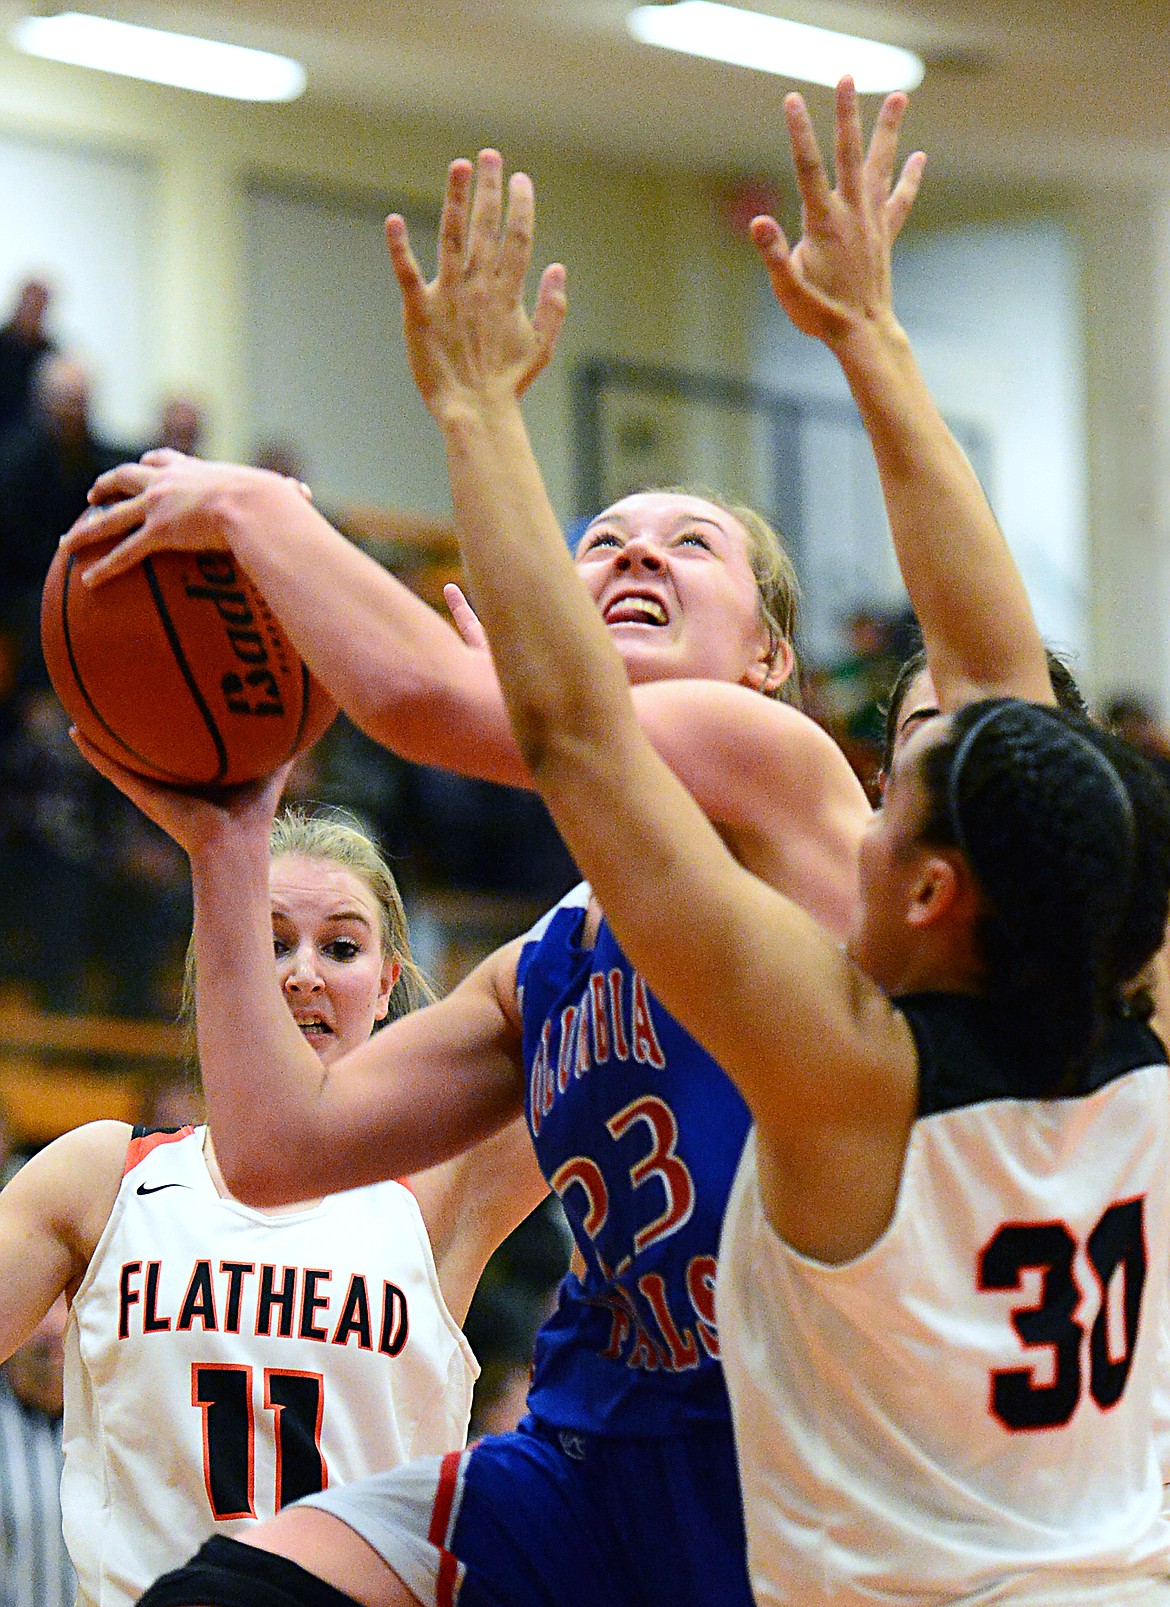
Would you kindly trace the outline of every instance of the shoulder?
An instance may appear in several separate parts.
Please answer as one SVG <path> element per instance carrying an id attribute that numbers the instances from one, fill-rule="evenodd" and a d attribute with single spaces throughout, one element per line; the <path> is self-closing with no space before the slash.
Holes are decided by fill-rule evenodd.
<path id="1" fill-rule="evenodd" d="M 28 1211 L 47 1224 L 51 1224 L 64 1241 L 71 1243 L 82 1260 L 88 1260 L 101 1236 L 118 1195 L 125 1170 L 132 1129 L 128 1123 L 106 1120 L 85 1124 L 62 1135 L 36 1154 L 11 1181 L 4 1193 L 9 1206 Z"/>
<path id="2" fill-rule="evenodd" d="M 864 794 L 842 751 L 821 727 L 803 712 L 743 686 L 711 681 L 690 680 L 658 683 L 635 688 L 635 701 L 641 723 L 659 751 L 717 822 L 736 809 L 736 802 L 760 792 L 787 794 L 791 799 L 829 796 L 863 812 L 866 808 Z"/>
<path id="3" fill-rule="evenodd" d="M 681 681 L 642 688 L 648 721 L 670 726 L 670 740 L 646 726 L 659 750 L 718 830 L 735 858 L 761 880 L 790 898 L 839 936 L 847 932 L 856 895 L 856 852 L 872 810 L 861 785 L 840 748 L 825 731 L 803 712 L 744 687 L 711 682 Z"/>
<path id="4" fill-rule="evenodd" d="M 90 1184 L 99 1179 L 113 1178 L 120 1181 L 126 1166 L 134 1129 L 124 1121 L 102 1120 L 84 1124 L 61 1135 L 32 1158 L 17 1176 L 36 1175 L 43 1180 L 59 1177 L 79 1186 Z"/>

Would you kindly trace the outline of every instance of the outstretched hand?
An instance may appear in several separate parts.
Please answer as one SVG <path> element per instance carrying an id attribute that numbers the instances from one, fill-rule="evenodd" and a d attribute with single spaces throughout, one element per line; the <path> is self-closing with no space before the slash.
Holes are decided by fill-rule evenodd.
<path id="1" fill-rule="evenodd" d="M 99 542 L 114 539 L 118 544 L 83 571 L 82 578 L 92 586 L 113 578 L 155 552 L 166 550 L 201 551 L 228 550 L 229 544 L 215 516 L 216 499 L 256 480 L 279 481 L 285 479 L 266 470 L 197 459 L 169 449 L 154 449 L 137 461 L 124 463 L 100 476 L 88 494 L 89 506 L 59 543 L 67 553 L 79 554 Z M 301 481 L 287 483 L 307 500 L 312 501 L 311 491 Z"/>
<path id="2" fill-rule="evenodd" d="M 386 239 L 403 300 L 404 335 L 413 374 L 427 407 L 440 421 L 452 407 L 521 395 L 550 359 L 566 310 L 564 268 L 555 263 L 543 270 L 531 318 L 524 307 L 523 288 L 533 246 L 534 196 L 531 180 L 522 172 L 511 175 L 504 204 L 501 156 L 491 149 L 480 151 L 476 166 L 461 158 L 449 167 L 439 235 L 437 276 L 426 282 L 411 249 L 405 220 L 395 213 L 386 220 Z"/>
<path id="3" fill-rule="evenodd" d="M 293 762 L 288 762 L 260 780 L 210 792 L 182 789 L 159 783 L 128 770 L 92 744 L 81 732 L 74 727 L 69 734 L 83 757 L 183 849 L 191 857 L 213 848 L 226 837 L 252 832 L 266 847 L 273 819 Z"/>
<path id="4" fill-rule="evenodd" d="M 890 94 L 881 107 L 867 151 L 863 148 L 858 102 L 852 78 L 845 77 L 836 91 L 835 187 L 831 187 L 805 102 L 797 93 L 785 97 L 785 112 L 802 209 L 802 238 L 791 249 L 779 224 L 770 216 L 758 216 L 751 224 L 751 234 L 767 269 L 778 301 L 797 328 L 832 345 L 844 339 L 860 322 L 892 314 L 890 258 L 893 245 L 914 203 L 926 159 L 921 151 L 910 155 L 893 184 L 897 138 L 908 102 L 904 93 Z"/>

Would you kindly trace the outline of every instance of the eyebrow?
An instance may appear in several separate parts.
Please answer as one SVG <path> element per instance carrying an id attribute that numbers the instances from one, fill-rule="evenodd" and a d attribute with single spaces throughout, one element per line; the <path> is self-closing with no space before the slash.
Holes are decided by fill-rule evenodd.
<path id="1" fill-rule="evenodd" d="M 939 716 L 941 712 L 940 708 L 936 706 L 925 706 L 911 712 L 898 722 L 898 734 L 903 734 L 917 722 L 921 723 Z"/>
<path id="2" fill-rule="evenodd" d="M 345 909 L 328 914 L 323 918 L 325 923 L 356 922 L 370 930 L 374 930 L 374 923 L 366 912 L 357 909 L 351 910 Z M 289 921 L 293 918 L 288 912 L 274 908 L 271 912 L 272 919 Z"/>
<path id="3" fill-rule="evenodd" d="M 719 521 L 708 516 L 689 513 L 681 513 L 669 528 L 673 533 L 684 527 L 696 524 L 704 524 L 722 535 L 727 533 Z M 596 528 L 603 528 L 609 525 L 616 525 L 628 532 L 631 528 L 630 523 L 623 514 L 607 515 L 602 514 L 585 527 L 580 539 L 585 540 Z"/>

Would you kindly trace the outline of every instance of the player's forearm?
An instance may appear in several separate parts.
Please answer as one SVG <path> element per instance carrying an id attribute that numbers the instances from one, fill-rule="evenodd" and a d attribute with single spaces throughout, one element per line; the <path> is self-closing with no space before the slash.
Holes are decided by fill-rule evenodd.
<path id="1" fill-rule="evenodd" d="M 457 407 L 441 420 L 457 522 L 466 563 L 521 753 L 543 791 L 553 766 L 568 784 L 572 754 L 588 765 L 612 743 L 621 729 L 635 725 L 626 677 L 599 614 L 588 602 L 550 505 L 516 400 L 503 396 Z"/>
<path id="2" fill-rule="evenodd" d="M 311 1148 L 323 1080 L 320 1062 L 297 1028 L 280 992 L 273 964 L 267 843 L 226 838 L 192 857 L 197 1006 L 196 1017 L 200 1071 L 217 1158 L 230 1189 L 248 1204 L 263 1205 L 298 1198 L 300 1182 L 296 1175 L 298 1150 Z"/>
<path id="3" fill-rule="evenodd" d="M 900 568 L 923 633 L 941 697 L 950 684 L 1016 688 L 1022 695 L 1043 695 L 1048 685 L 1043 646 L 1021 576 L 973 468 L 942 417 L 924 381 L 906 334 L 891 315 L 861 322 L 835 348 L 869 436 L 879 472 Z"/>
<path id="4" fill-rule="evenodd" d="M 264 478 L 241 483 L 224 501 L 219 517 L 234 554 L 259 586 L 305 662 L 352 720 L 372 738 L 408 759 L 518 785 L 525 779 L 507 724 L 490 657 L 463 644 L 454 629 L 408 588 L 330 526 L 289 483 Z"/>

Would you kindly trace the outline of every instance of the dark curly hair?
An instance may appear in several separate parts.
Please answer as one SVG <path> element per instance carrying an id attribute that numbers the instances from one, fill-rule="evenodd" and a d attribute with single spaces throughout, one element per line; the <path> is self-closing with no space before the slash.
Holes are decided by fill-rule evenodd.
<path id="1" fill-rule="evenodd" d="M 1147 763 L 1123 742 L 1069 711 L 1010 699 L 972 703 L 953 715 L 946 737 L 924 753 L 920 773 L 928 802 L 920 839 L 929 844 L 961 849 L 987 905 L 978 935 L 997 1029 L 1036 1097 L 1074 1092 L 1111 1014 L 1134 1007 L 1125 990 L 1160 947 L 1170 904 L 1170 794 Z"/>

